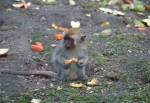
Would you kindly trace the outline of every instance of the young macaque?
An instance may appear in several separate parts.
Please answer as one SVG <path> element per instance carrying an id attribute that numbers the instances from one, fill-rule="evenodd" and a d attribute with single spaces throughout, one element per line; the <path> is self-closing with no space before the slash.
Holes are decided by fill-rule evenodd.
<path id="1" fill-rule="evenodd" d="M 61 27 L 58 27 L 57 29 L 65 32 L 64 38 L 61 42 L 60 40 L 60 45 L 56 47 L 56 48 L 53 53 L 52 58 L 52 62 L 54 65 L 56 69 L 56 73 L 52 71 L 16 71 L 4 70 L 0 70 L 0 73 L 4 73 L 18 75 L 41 75 L 49 77 L 55 78 L 61 81 L 78 80 L 86 80 L 87 78 L 85 71 L 86 66 L 88 62 L 88 56 L 87 49 L 85 41 L 86 36 L 81 34 L 80 29 L 76 28 L 69 28 L 69 29 Z"/>
<path id="2" fill-rule="evenodd" d="M 61 31 L 65 30 L 65 33 L 64 38 L 60 43 L 60 44 L 55 50 L 52 57 L 52 61 L 57 71 L 59 80 L 61 81 L 76 80 L 86 80 L 87 78 L 85 71 L 85 68 L 87 64 L 88 60 L 88 56 L 87 49 L 85 41 L 86 36 L 81 34 L 80 29 L 78 28 L 71 28 L 67 30 L 68 29 L 63 28 L 59 29 Z"/>

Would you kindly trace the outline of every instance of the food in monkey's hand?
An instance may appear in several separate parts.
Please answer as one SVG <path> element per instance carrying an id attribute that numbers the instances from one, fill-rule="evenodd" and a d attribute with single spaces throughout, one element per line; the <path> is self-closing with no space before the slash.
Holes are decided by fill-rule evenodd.
<path id="1" fill-rule="evenodd" d="M 64 60 L 64 64 L 74 64 L 78 62 L 77 58 L 70 58 L 72 59 Z"/>

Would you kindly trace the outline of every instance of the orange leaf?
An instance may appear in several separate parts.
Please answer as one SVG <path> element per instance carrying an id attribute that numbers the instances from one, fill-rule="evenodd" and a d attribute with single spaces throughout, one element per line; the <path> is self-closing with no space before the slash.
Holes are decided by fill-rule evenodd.
<path id="1" fill-rule="evenodd" d="M 88 85 L 95 86 L 98 84 L 98 80 L 95 78 L 94 77 L 91 81 L 87 82 Z"/>
<path id="2" fill-rule="evenodd" d="M 138 27 L 137 30 L 141 32 L 145 32 L 146 31 L 146 27 Z"/>
<path id="3" fill-rule="evenodd" d="M 106 27 L 111 25 L 110 22 L 106 21 L 101 24 L 102 27 Z"/>
<path id="4" fill-rule="evenodd" d="M 145 9 L 150 11 L 150 5 L 146 5 L 148 6 L 145 6 Z"/>
<path id="5" fill-rule="evenodd" d="M 133 0 L 121 0 L 125 3 L 128 4 L 132 4 L 133 2 Z"/>
<path id="6" fill-rule="evenodd" d="M 57 33 L 56 33 L 54 37 L 54 38 L 56 41 L 60 41 L 64 39 L 64 38 L 63 34 Z"/>
<path id="7" fill-rule="evenodd" d="M 69 85 L 72 87 L 76 88 L 80 88 L 85 87 L 85 85 L 81 83 L 70 83 Z"/>
<path id="8" fill-rule="evenodd" d="M 31 47 L 32 50 L 36 52 L 41 52 L 45 49 L 44 48 L 42 44 L 32 44 Z M 38 43 L 40 43 L 39 41 Z"/>

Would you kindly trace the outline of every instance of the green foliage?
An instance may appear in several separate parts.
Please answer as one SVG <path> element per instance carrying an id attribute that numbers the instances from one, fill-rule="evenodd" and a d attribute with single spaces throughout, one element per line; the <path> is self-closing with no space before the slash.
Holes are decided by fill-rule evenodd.
<path id="1" fill-rule="evenodd" d="M 26 94 L 22 95 L 18 94 L 18 95 L 11 96 L 7 98 L 0 100 L 0 102 L 5 103 L 30 103 L 31 99 L 32 98 L 28 95 L 24 95 Z"/>
<path id="2" fill-rule="evenodd" d="M 60 103 L 58 102 L 65 103 L 72 103 L 70 102 L 77 103 L 75 102 L 82 103 L 94 103 L 92 102 L 96 103 L 100 103 L 98 102 L 99 100 L 99 96 L 98 91 L 94 93 L 90 94 L 91 93 L 86 93 L 87 91 L 83 89 L 83 90 L 71 88 L 69 87 L 65 87 L 67 88 L 63 88 L 60 90 L 54 89 L 54 88 L 49 90 L 49 94 L 48 99 L 43 102 L 44 103 Z"/>

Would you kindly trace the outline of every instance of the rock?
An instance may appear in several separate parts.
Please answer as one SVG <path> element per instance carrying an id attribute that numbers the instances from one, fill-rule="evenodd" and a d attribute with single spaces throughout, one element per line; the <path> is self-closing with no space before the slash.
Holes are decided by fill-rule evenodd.
<path id="1" fill-rule="evenodd" d="M 113 81 L 118 81 L 120 77 L 120 73 L 119 72 L 109 71 L 110 72 L 106 72 L 105 76 L 107 76 L 105 77 Z"/>
<path id="2" fill-rule="evenodd" d="M 112 30 L 110 29 L 106 29 L 102 31 L 101 34 L 103 36 L 110 36 L 112 34 Z"/>

